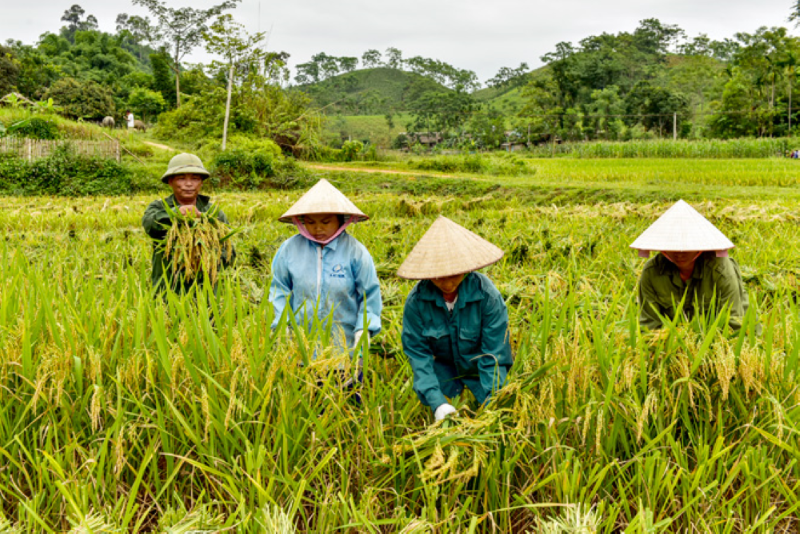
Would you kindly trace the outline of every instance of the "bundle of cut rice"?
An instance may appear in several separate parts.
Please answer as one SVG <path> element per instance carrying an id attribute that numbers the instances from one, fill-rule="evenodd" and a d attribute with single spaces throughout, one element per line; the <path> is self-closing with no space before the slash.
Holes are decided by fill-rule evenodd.
<path id="1" fill-rule="evenodd" d="M 171 264 L 175 283 L 179 279 L 187 284 L 201 275 L 206 276 L 212 284 L 216 283 L 220 264 L 232 257 L 233 247 L 230 238 L 240 230 L 233 230 L 218 217 L 218 208 L 215 204 L 209 211 L 200 213 L 189 212 L 185 214 L 166 206 L 172 222 L 163 243 L 165 260 Z"/>

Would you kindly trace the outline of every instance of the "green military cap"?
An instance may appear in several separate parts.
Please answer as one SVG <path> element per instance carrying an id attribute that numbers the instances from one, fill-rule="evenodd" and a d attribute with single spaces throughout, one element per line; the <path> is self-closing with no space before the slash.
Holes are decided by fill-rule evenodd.
<path id="1" fill-rule="evenodd" d="M 204 180 L 211 175 L 205 168 L 201 160 L 196 155 L 187 153 L 182 153 L 173 157 L 168 164 L 168 168 L 160 180 L 166 184 L 171 176 L 182 174 L 197 174 L 202 176 Z"/>

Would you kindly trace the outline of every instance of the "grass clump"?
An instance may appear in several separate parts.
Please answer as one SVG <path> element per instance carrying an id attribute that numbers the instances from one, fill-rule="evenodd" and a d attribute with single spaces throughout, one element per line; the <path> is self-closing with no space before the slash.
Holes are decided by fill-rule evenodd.
<path id="1" fill-rule="evenodd" d="M 535 169 L 528 167 L 526 161 L 512 154 L 502 153 L 487 155 L 477 154 L 451 155 L 443 155 L 410 159 L 407 163 L 408 167 L 413 169 L 446 173 L 460 173 L 517 176 L 515 175 L 535 174 Z"/>
<path id="2" fill-rule="evenodd" d="M 112 160 L 78 154 L 69 144 L 65 143 L 59 147 L 48 157 L 29 162 L 15 155 L 5 154 L 0 156 L 0 193 L 20 195 L 94 196 L 99 195 L 115 195 L 130 194 L 132 190 L 132 174 L 128 167 Z"/>
<path id="3" fill-rule="evenodd" d="M 725 140 L 721 139 L 683 140 L 662 139 L 652 140 L 574 142 L 558 144 L 543 144 L 531 148 L 530 153 L 537 157 L 604 158 L 698 158 L 702 159 L 753 158 L 763 158 L 787 155 L 787 152 L 797 148 L 797 142 L 791 138 L 744 138 Z"/>

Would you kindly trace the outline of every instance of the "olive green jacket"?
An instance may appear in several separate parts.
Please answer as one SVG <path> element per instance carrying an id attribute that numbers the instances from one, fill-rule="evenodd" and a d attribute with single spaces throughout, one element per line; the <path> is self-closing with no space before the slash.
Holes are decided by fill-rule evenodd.
<path id="1" fill-rule="evenodd" d="M 682 311 L 686 319 L 691 320 L 697 312 L 696 306 L 702 307 L 702 313 L 710 312 L 713 298 L 715 310 L 720 311 L 726 304 L 730 306 L 730 327 L 735 331 L 739 330 L 748 307 L 748 296 L 743 283 L 739 267 L 735 260 L 728 257 L 716 258 L 714 252 L 705 252 L 696 261 L 692 276 L 686 283 L 680 278 L 679 268 L 660 253 L 647 262 L 640 278 L 638 291 L 640 308 L 639 322 L 644 327 L 655 330 L 663 326 L 658 314 L 671 320 L 675 318 L 676 310 L 686 293 Z"/>
<path id="2" fill-rule="evenodd" d="M 173 194 L 166 198 L 154 201 L 147 207 L 142 220 L 143 227 L 148 236 L 153 239 L 152 272 L 151 281 L 154 288 L 162 290 L 169 285 L 169 281 L 174 279 L 171 267 L 164 259 L 162 247 L 159 242 L 165 238 L 169 228 L 172 224 L 169 215 L 164 206 L 165 201 L 171 208 L 176 208 L 177 204 Z M 189 282 L 175 280 L 171 288 L 176 291 L 187 291 L 193 284 L 201 279 L 201 275 Z M 209 196 L 199 195 L 196 202 L 197 209 L 201 212 L 207 212 L 212 206 Z M 223 265 L 229 265 L 233 261 L 235 254 L 235 249 L 229 258 L 223 256 Z M 222 222 L 229 224 L 228 219 L 220 209 L 216 214 Z"/>

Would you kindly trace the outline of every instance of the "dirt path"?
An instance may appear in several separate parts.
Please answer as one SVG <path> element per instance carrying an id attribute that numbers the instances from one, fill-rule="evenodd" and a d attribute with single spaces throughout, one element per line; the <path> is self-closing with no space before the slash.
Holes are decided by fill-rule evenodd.
<path id="1" fill-rule="evenodd" d="M 171 151 L 175 151 L 175 149 L 171 147 L 165 145 L 147 141 L 141 141 L 145 144 L 164 150 Z"/>
<path id="2" fill-rule="evenodd" d="M 418 176 L 425 175 L 435 175 L 436 177 L 449 178 L 455 178 L 456 176 L 447 174 L 405 171 L 382 169 L 336 166 L 309 164 L 307 167 L 319 170 L 342 171 L 346 171 L 370 173 L 395 174 L 400 175 Z"/>

